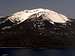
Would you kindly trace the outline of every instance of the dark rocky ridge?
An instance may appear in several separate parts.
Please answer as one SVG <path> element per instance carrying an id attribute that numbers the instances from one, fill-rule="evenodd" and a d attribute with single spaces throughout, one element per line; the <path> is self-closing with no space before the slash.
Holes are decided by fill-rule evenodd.
<path id="1" fill-rule="evenodd" d="M 67 24 L 65 25 L 55 23 L 54 25 L 50 23 L 46 20 L 43 20 L 42 17 L 37 18 L 35 19 L 36 18 L 30 19 L 29 19 L 18 25 L 14 25 L 12 28 L 3 30 L 1 28 L 0 31 L 0 47 L 31 47 L 29 48 L 34 47 L 74 47 L 75 46 L 74 41 L 75 43 L 75 20 L 72 20 L 72 22 L 67 22 Z"/>

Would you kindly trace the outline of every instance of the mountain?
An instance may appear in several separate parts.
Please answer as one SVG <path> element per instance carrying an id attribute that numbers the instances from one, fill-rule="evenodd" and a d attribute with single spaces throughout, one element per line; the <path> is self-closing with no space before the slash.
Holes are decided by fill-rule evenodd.
<path id="1" fill-rule="evenodd" d="M 75 19 L 71 19 L 61 14 L 54 11 L 53 11 L 46 9 L 39 8 L 39 9 L 26 10 L 15 13 L 13 15 L 9 16 L 5 16 L 0 18 L 0 47 L 31 47 L 29 48 L 34 47 L 73 47 L 75 46 L 74 41 L 75 43 L 74 39 L 75 41 Z"/>

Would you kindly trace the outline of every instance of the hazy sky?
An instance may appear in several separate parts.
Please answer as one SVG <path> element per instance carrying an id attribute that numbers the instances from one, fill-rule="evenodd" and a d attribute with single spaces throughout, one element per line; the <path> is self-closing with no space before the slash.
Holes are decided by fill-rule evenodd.
<path id="1" fill-rule="evenodd" d="M 42 7 L 40 8 L 47 8 L 53 10 L 54 10 L 63 14 L 70 17 L 75 18 L 75 0 L 0 0 L 0 16 L 10 15 L 10 14 L 15 12 L 18 11 L 26 9 L 38 8 Z"/>

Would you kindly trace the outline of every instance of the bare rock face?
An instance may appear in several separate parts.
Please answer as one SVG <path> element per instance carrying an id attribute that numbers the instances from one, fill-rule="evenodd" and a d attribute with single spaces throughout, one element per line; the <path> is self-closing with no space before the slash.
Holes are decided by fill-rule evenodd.
<path id="1" fill-rule="evenodd" d="M 54 24 L 49 23 L 49 21 L 45 20 L 43 20 L 41 16 L 40 17 L 35 19 L 36 18 L 29 19 L 25 21 L 20 24 L 16 25 L 13 24 L 9 24 L 13 27 L 4 29 L 1 27 L 0 30 L 0 47 L 31 47 L 29 48 L 34 47 L 74 47 L 75 46 L 74 41 L 75 43 L 75 22 L 73 19 L 72 22 L 67 22 L 66 25 L 56 23 Z"/>

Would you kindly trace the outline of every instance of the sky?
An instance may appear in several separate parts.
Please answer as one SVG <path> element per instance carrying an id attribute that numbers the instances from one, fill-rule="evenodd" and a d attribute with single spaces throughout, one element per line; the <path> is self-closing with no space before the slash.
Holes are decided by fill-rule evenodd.
<path id="1" fill-rule="evenodd" d="M 11 14 L 16 12 L 19 11 L 27 9 L 41 8 L 47 8 L 51 10 L 53 10 L 60 13 L 72 18 L 75 18 L 75 0 L 0 0 L 0 16 L 4 16 L 11 15 Z"/>

